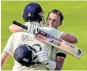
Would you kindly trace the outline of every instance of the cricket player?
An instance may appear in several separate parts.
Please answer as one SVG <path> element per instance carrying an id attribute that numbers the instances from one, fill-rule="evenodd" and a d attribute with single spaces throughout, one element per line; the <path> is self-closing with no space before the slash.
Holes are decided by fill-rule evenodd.
<path id="1" fill-rule="evenodd" d="M 31 34 L 35 28 L 36 30 L 38 26 L 39 28 L 40 26 L 40 21 L 42 21 L 42 14 L 43 12 L 41 6 L 37 3 L 31 3 L 27 5 L 24 10 L 23 17 L 26 22 L 27 22 L 26 26 L 27 24 L 30 29 L 28 29 L 28 33 L 23 31 L 24 32 L 17 32 L 12 34 L 9 39 L 2 53 L 1 61 L 1 65 L 3 68 L 4 63 L 8 57 L 8 56 L 12 55 L 10 56 L 14 56 L 16 49 L 20 46 L 24 44 L 26 44 L 32 47 L 33 47 L 34 44 L 37 44 L 41 46 L 42 50 L 42 51 L 37 52 L 38 60 L 41 64 L 38 66 L 34 65 L 36 66 L 30 67 L 32 66 L 26 67 L 28 66 L 22 66 L 22 64 L 20 64 L 15 58 L 14 61 L 13 71 L 18 70 L 18 71 L 29 70 L 43 70 L 52 69 L 52 70 L 56 69 L 56 65 L 55 61 L 52 61 L 50 57 L 50 53 L 48 53 L 49 49 L 50 46 L 39 41 L 34 38 L 36 37 L 32 34 Z M 36 46 L 34 47 L 38 49 Z M 24 59 L 25 61 L 27 60 L 25 59 Z"/>
<path id="2" fill-rule="evenodd" d="M 54 9 L 49 12 L 46 20 L 47 24 L 43 25 L 45 26 L 54 27 L 52 28 L 58 29 L 58 26 L 59 28 L 62 24 L 63 19 L 64 19 L 63 15 L 60 10 Z M 56 60 L 56 65 L 57 65 L 56 69 L 59 70 L 61 70 L 63 66 L 65 58 L 66 58 L 66 53 L 65 52 L 60 50 L 56 51 L 56 49 L 55 48 L 51 46 L 52 47 L 49 52 L 51 52 L 51 56 L 52 54 L 51 58 L 52 57 L 55 62 Z M 73 44 L 77 43 L 77 38 L 73 35 L 69 33 L 63 32 L 58 33 L 52 32 L 49 33 L 53 34 L 54 33 L 57 37 L 62 39 L 70 43 L 74 43 Z M 23 30 L 22 28 L 13 24 L 9 26 L 9 28 L 11 32 L 15 32 Z M 14 25 L 16 28 L 13 29 Z"/>
<path id="3" fill-rule="evenodd" d="M 54 27 L 52 28 L 58 29 L 62 24 L 63 19 L 64 19 L 63 15 L 61 11 L 56 9 L 52 9 L 54 10 L 51 10 L 48 14 L 46 21 L 47 21 L 47 25 L 46 23 L 45 26 Z M 66 57 L 66 53 L 63 51 L 59 50 L 58 52 L 57 50 L 56 59 L 57 64 L 56 62 L 57 65 L 57 67 L 60 71 L 62 69 L 64 62 L 64 61 Z M 73 44 L 77 43 L 77 38 L 73 35 L 69 33 L 65 32 L 61 32 L 63 33 L 60 35 L 60 38 L 70 43 L 74 43 Z M 54 49 L 55 49 L 55 48 L 54 47 Z M 54 52 L 54 51 L 53 50 L 53 52 Z"/>

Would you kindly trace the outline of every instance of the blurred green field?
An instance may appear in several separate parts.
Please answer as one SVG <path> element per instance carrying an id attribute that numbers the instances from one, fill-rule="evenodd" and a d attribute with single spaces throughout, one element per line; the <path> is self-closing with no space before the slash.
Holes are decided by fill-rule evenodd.
<path id="1" fill-rule="evenodd" d="M 63 70 L 87 70 L 87 3 L 85 0 L 84 2 L 80 1 L 82 2 L 78 1 L 79 2 L 72 1 L 74 2 L 70 1 L 71 2 L 65 1 L 66 2 L 62 1 L 38 1 L 39 4 L 43 7 L 45 19 L 49 11 L 53 9 L 57 9 L 61 10 L 64 16 L 64 19 L 63 24 L 59 29 L 63 30 L 62 31 L 71 33 L 75 35 L 75 37 L 76 35 L 78 39 L 78 43 L 75 45 L 78 46 L 83 50 L 83 54 L 80 60 L 77 59 L 69 55 L 67 55 L 67 59 L 66 57 L 64 65 L 63 68 Z M 1 50 L 2 51 L 9 37 L 12 33 L 10 32 L 8 28 L 11 23 L 12 25 L 12 21 L 15 20 L 20 21 L 18 22 L 24 23 L 23 18 L 22 20 L 22 16 L 23 10 L 25 5 L 29 3 L 29 1 L 9 1 L 5 2 L 7 1 L 2 1 L 1 4 L 1 47 L 2 45 Z M 12 69 L 13 63 L 13 57 L 10 57 L 5 65 L 4 64 L 3 70 L 8 70 Z"/>

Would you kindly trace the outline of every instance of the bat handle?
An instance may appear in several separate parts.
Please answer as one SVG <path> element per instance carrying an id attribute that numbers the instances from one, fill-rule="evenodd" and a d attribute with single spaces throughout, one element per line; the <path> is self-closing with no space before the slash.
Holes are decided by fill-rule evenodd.
<path id="1" fill-rule="evenodd" d="M 18 26 L 22 27 L 22 28 L 27 30 L 28 28 L 28 27 L 14 20 L 13 23 L 14 24 Z"/>

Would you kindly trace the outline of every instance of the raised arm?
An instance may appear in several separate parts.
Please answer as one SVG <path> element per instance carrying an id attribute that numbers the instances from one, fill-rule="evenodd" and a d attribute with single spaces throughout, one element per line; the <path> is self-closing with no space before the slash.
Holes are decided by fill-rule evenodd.
<path id="1" fill-rule="evenodd" d="M 74 43 L 74 44 L 78 42 L 77 38 L 73 35 L 68 33 L 64 33 L 63 36 L 62 34 L 60 38 L 70 43 Z"/>
<path id="2" fill-rule="evenodd" d="M 15 32 L 23 31 L 23 28 L 20 27 L 14 24 L 11 24 L 9 27 L 10 32 L 14 33 Z"/>

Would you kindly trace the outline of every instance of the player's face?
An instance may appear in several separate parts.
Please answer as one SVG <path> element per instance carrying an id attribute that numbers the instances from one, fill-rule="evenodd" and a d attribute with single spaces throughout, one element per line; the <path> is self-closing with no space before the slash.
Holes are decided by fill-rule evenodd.
<path id="1" fill-rule="evenodd" d="M 47 26 L 57 28 L 60 26 L 60 16 L 58 16 L 58 15 L 54 13 L 50 13 L 48 18 L 47 21 Z"/>

